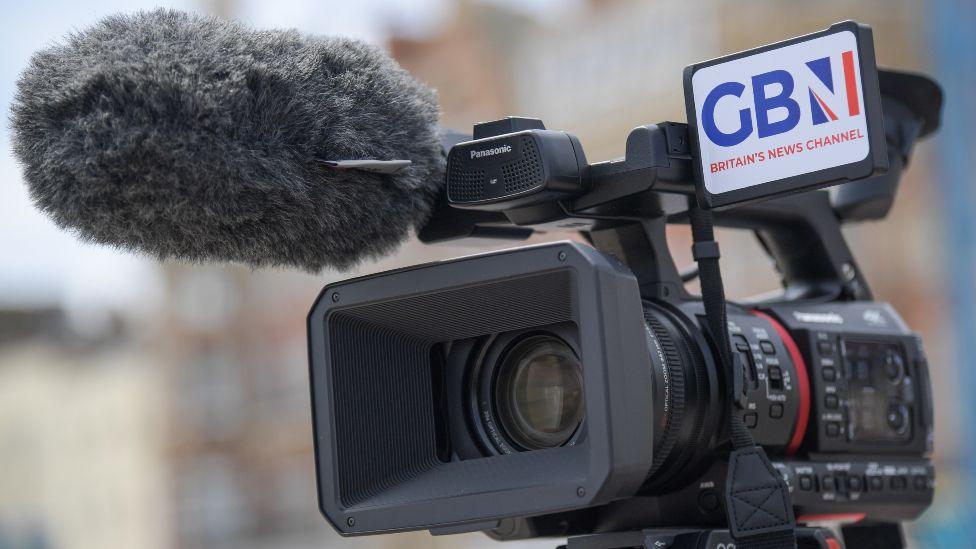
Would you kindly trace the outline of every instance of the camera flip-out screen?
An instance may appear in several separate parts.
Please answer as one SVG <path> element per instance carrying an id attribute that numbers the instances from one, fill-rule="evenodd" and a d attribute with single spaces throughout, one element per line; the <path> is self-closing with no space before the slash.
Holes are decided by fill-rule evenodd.
<path id="1" fill-rule="evenodd" d="M 887 156 L 871 28 L 847 21 L 820 32 L 686 67 L 684 78 L 686 105 L 693 142 L 697 148 L 696 179 L 700 203 L 707 208 L 723 207 L 867 177 L 887 170 Z"/>

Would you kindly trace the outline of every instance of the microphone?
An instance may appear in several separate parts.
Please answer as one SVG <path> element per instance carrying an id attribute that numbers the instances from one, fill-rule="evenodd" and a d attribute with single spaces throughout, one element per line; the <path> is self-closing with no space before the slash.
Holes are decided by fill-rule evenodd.
<path id="1" fill-rule="evenodd" d="M 352 39 L 303 37 L 296 31 L 257 31 L 233 22 L 168 10 L 111 16 L 34 55 L 19 81 L 12 111 L 13 145 L 35 206 L 84 240 L 151 255 L 193 262 L 231 261 L 257 268 L 281 266 L 316 272 L 326 267 L 343 269 L 390 252 L 426 219 L 443 184 L 445 158 L 438 131 L 438 108 L 434 91 L 420 83 L 381 50 Z"/>

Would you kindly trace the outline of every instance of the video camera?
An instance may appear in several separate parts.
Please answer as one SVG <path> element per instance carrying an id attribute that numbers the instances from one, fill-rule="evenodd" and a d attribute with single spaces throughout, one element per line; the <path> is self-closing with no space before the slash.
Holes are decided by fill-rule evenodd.
<path id="1" fill-rule="evenodd" d="M 942 96 L 938 85 L 924 76 L 876 69 L 869 28 L 848 22 L 815 34 L 690 67 L 684 77 L 690 124 L 667 122 L 637 127 L 628 135 L 624 158 L 590 165 L 577 138 L 530 118 L 513 117 L 475 125 L 472 137 L 446 133 L 447 179 L 439 204 L 419 236 L 426 243 L 462 238 L 522 239 L 535 232 L 577 230 L 584 240 L 541 244 L 399 269 L 326 286 L 307 317 L 320 509 L 340 533 L 353 535 L 423 529 L 439 534 L 481 530 L 500 540 L 569 535 L 569 547 L 718 547 L 727 542 L 791 530 L 802 547 L 839 547 L 839 540 L 826 530 L 793 527 L 840 520 L 849 546 L 899 546 L 898 522 L 917 518 L 933 501 L 932 401 L 927 362 L 921 340 L 888 304 L 875 300 L 841 232 L 842 224 L 886 217 L 915 142 L 938 128 Z M 711 224 L 754 231 L 781 275 L 783 291 L 775 296 L 725 306 Z M 692 223 L 699 270 L 678 271 L 668 249 L 664 231 L 668 223 Z M 700 275 L 704 299 L 690 294 L 684 285 Z"/>

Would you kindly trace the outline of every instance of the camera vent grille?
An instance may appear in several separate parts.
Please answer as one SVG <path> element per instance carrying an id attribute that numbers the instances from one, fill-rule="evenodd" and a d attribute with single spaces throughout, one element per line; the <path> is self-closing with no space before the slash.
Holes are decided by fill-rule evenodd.
<path id="1" fill-rule="evenodd" d="M 452 201 L 459 202 L 468 202 L 480 200 L 484 197 L 486 175 L 484 170 L 465 169 L 461 167 L 461 163 L 451 158 L 449 170 L 449 182 L 448 189 L 449 197 Z"/>
<path id="2" fill-rule="evenodd" d="M 528 136 L 521 136 L 521 156 L 519 160 L 507 163 L 501 168 L 505 184 L 505 195 L 518 193 L 542 184 L 544 175 L 541 164 L 539 152 L 535 140 Z"/>

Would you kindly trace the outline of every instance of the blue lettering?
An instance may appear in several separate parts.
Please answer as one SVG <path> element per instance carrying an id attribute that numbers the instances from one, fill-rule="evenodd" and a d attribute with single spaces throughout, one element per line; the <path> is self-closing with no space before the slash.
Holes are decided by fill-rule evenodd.
<path id="1" fill-rule="evenodd" d="M 776 70 L 754 76 L 752 80 L 758 136 L 763 138 L 789 131 L 796 127 L 800 119 L 800 108 L 798 103 L 790 97 L 794 89 L 794 82 L 790 74 L 784 70 Z M 778 108 L 787 108 L 787 117 L 781 121 L 769 123 L 768 111 Z M 775 83 L 781 84 L 782 89 L 779 94 L 771 97 L 766 97 L 766 86 Z"/>
<path id="2" fill-rule="evenodd" d="M 736 82 L 726 82 L 713 89 L 705 99 L 702 109 L 702 123 L 706 134 L 711 141 L 719 146 L 728 147 L 734 146 L 745 140 L 752 132 L 753 128 L 749 109 L 743 109 L 739 110 L 740 122 L 740 128 L 732 133 L 724 133 L 715 125 L 714 113 L 717 102 L 722 98 L 726 96 L 740 97 L 745 89 L 743 84 Z"/>

